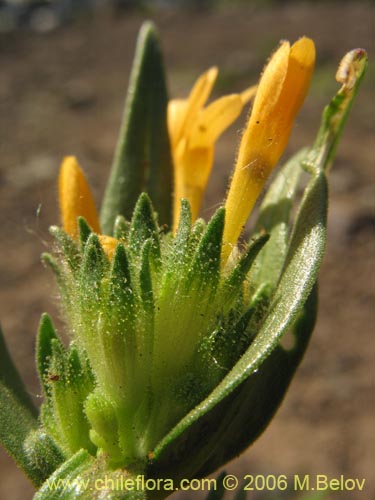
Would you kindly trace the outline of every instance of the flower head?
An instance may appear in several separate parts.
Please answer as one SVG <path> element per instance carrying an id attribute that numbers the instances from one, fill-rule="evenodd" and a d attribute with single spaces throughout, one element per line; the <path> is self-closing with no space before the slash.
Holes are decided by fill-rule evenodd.
<path id="1" fill-rule="evenodd" d="M 38 419 L 0 336 L 2 362 L 0 439 L 40 490 L 36 498 L 51 498 L 50 481 L 62 484 L 55 496 L 60 498 L 66 494 L 63 482 L 85 479 L 105 483 L 134 477 L 188 479 L 212 473 L 254 441 L 273 416 L 304 353 L 316 320 L 317 278 L 325 247 L 327 212 L 327 173 L 347 116 L 366 67 L 367 54 L 359 48 L 346 55 L 339 68 L 338 80 L 344 85 L 324 110 L 321 128 L 312 148 L 298 153 L 275 178 L 259 210 L 254 239 L 241 250 L 236 245 L 241 230 L 263 186 L 286 145 L 294 119 L 308 90 L 316 55 L 313 42 L 305 37 L 291 46 L 284 41 L 266 66 L 242 140 L 225 208 L 221 206 L 207 224 L 203 219 L 195 221 L 212 164 L 215 141 L 240 113 L 244 103 L 254 94 L 254 89 L 223 97 L 204 107 L 217 76 L 217 68 L 211 68 L 197 80 L 188 99 L 169 102 L 169 138 L 166 125 L 167 99 L 160 48 L 153 25 L 145 24 L 139 39 L 121 133 L 101 214 L 106 235 L 102 235 L 93 195 L 75 156 L 65 158 L 60 170 L 59 195 L 63 229 L 51 227 L 58 254 L 42 256 L 56 274 L 71 343 L 65 347 L 47 314 L 43 316 L 38 333 L 36 361 L 45 399 Z M 159 224 L 156 212 L 171 214 L 169 181 L 171 177 L 170 143 L 175 167 L 174 235 Z M 301 201 L 296 201 L 302 165 L 310 174 Z M 294 337 L 294 346 L 285 351 L 279 340 L 288 330 Z M 86 493 L 75 488 L 71 498 L 86 498 Z M 107 486 L 102 498 L 118 498 Z M 157 497 L 171 493 L 164 482 Z"/>

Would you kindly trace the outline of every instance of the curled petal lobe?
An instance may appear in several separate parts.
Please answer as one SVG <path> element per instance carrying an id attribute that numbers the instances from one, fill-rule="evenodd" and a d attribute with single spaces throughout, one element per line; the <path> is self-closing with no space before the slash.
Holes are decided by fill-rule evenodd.
<path id="1" fill-rule="evenodd" d="M 212 67 L 200 76 L 194 85 L 189 95 L 187 107 L 185 116 L 181 132 L 186 135 L 186 132 L 190 130 L 192 125 L 197 117 L 199 112 L 203 107 L 211 93 L 218 74 L 218 70 L 217 67 Z"/>
<path id="2" fill-rule="evenodd" d="M 219 98 L 202 110 L 192 131 L 189 142 L 189 148 L 206 147 L 212 145 L 219 137 L 236 119 L 240 114 L 242 110 L 243 104 L 241 97 L 237 93 Z"/>
<path id="3" fill-rule="evenodd" d="M 73 156 L 64 157 L 61 167 L 59 177 L 59 198 L 62 224 L 65 231 L 71 236 L 76 239 L 78 238 L 78 233 L 77 218 L 80 216 L 84 217 L 94 232 L 100 233 L 99 221 L 95 203 L 89 186 L 82 170 L 78 163 L 77 159 Z"/>
<path id="4" fill-rule="evenodd" d="M 172 148 L 172 151 L 176 146 L 180 137 L 180 133 L 185 117 L 188 104 L 188 99 L 171 99 L 168 104 L 167 114 L 168 120 L 168 130 Z"/>

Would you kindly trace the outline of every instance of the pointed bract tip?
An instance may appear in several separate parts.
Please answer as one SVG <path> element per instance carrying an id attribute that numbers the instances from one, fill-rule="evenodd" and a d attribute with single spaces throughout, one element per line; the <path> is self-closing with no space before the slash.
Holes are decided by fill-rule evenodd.
<path id="1" fill-rule="evenodd" d="M 143 45 L 149 42 L 159 44 L 159 36 L 158 31 L 155 25 L 152 21 L 148 20 L 142 24 L 142 25 L 139 32 L 138 39 L 140 41 L 141 45 Z"/>

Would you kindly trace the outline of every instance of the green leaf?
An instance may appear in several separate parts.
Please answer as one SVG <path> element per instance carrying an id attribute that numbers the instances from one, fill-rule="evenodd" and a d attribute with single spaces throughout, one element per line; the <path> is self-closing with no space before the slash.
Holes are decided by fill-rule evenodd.
<path id="1" fill-rule="evenodd" d="M 32 415 L 37 415 L 38 412 L 34 405 L 30 396 L 26 390 L 18 371 L 14 364 L 6 345 L 2 330 L 0 325 L 0 382 L 5 386 L 10 389 L 25 407 L 29 410 Z"/>
<path id="2" fill-rule="evenodd" d="M 82 251 L 84 249 L 88 239 L 92 232 L 93 232 L 84 217 L 80 216 L 79 215 L 78 220 L 79 237 L 81 244 Z"/>
<path id="3" fill-rule="evenodd" d="M 128 256 L 123 244 L 119 243 L 116 247 L 112 263 L 110 275 L 108 300 L 110 307 L 120 307 L 121 310 L 120 315 L 124 315 L 129 318 L 134 316 L 135 311 L 133 311 L 135 304 L 135 291 L 133 287 L 129 267 Z"/>
<path id="4" fill-rule="evenodd" d="M 327 191 L 325 175 L 322 173 L 312 178 L 305 193 L 295 225 L 285 266 L 268 313 L 265 318 L 258 334 L 253 342 L 239 361 L 231 371 L 211 393 L 208 398 L 203 401 L 186 416 L 176 426 L 158 445 L 154 451 L 156 461 L 166 452 L 169 446 L 173 447 L 173 442 L 192 426 L 202 418 L 217 405 L 232 393 L 251 375 L 262 369 L 263 373 L 267 374 L 262 365 L 270 367 L 267 359 L 276 348 L 281 337 L 293 323 L 306 300 L 316 280 L 324 249 L 326 228 Z M 233 425 L 236 432 L 243 427 L 243 432 L 249 432 L 247 426 Z M 234 411 L 241 402 L 241 398 L 231 405 Z M 221 449 L 228 447 L 216 437 Z M 242 440 L 248 444 L 248 440 L 240 433 Z M 195 459 L 191 458 L 192 464 Z M 217 428 L 216 424 L 212 427 Z"/>
<path id="5" fill-rule="evenodd" d="M 27 455 L 24 449 L 24 443 L 29 433 L 37 428 L 38 422 L 33 412 L 20 401 L 14 392 L 1 381 L 0 382 L 0 441 L 9 454 L 35 485 L 40 485 L 40 478 L 33 467 L 30 463 Z"/>
<path id="6" fill-rule="evenodd" d="M 101 498 L 107 500 L 146 500 L 147 496 L 146 492 L 136 488 L 137 482 L 137 476 L 134 474 L 122 469 L 113 471 L 104 469 L 105 463 L 103 457 L 96 459 L 88 454 L 85 450 L 80 450 L 67 461 L 48 478 L 34 497 L 34 500 L 91 500 L 94 498 Z M 128 492 L 125 487 L 125 480 L 134 480 L 134 490 Z M 142 475 L 143 471 L 139 470 L 139 475 Z"/>
<path id="7" fill-rule="evenodd" d="M 24 449 L 24 442 L 30 432 L 38 427 L 37 412 L 24 386 L 7 348 L 5 342 L 2 332 L 0 327 L 0 441 L 9 454 L 36 486 L 40 483 L 39 474 L 30 463 Z"/>
<path id="8" fill-rule="evenodd" d="M 77 269 L 80 261 L 80 253 L 76 243 L 67 233 L 57 226 L 51 226 L 49 229 L 50 234 L 54 237 L 57 243 L 59 250 L 61 251 L 69 266 L 73 271 Z"/>
<path id="9" fill-rule="evenodd" d="M 67 288 L 64 277 L 64 273 L 62 267 L 57 261 L 54 256 L 53 257 L 50 253 L 44 252 L 41 256 L 41 260 L 43 264 L 47 266 L 51 269 L 55 276 L 60 289 L 62 293 L 66 293 L 67 289 Z"/>
<path id="10" fill-rule="evenodd" d="M 152 361 L 154 325 L 154 296 L 150 261 L 150 257 L 152 245 L 152 241 L 150 239 L 145 242 L 142 250 L 141 265 L 139 281 L 140 282 L 141 296 L 144 313 L 143 317 L 144 325 L 143 333 L 141 342 L 141 332 L 137 331 L 137 341 L 142 344 L 144 360 L 143 363 L 147 363 L 146 359 L 149 359 L 149 365 L 151 365 Z"/>
<path id="11" fill-rule="evenodd" d="M 146 193 L 142 193 L 139 198 L 135 207 L 131 223 L 129 238 L 129 247 L 133 253 L 137 254 L 140 253 L 146 240 L 151 239 L 152 243 L 152 254 L 157 260 L 160 256 L 160 246 L 157 223 L 155 219 L 154 211 L 149 197 Z"/>
<path id="12" fill-rule="evenodd" d="M 96 389 L 87 398 L 85 406 L 85 411 L 89 420 L 91 428 L 90 436 L 93 441 L 100 448 L 110 454 L 111 461 L 120 463 L 121 459 L 123 459 L 123 454 L 119 446 L 118 437 L 118 419 L 116 415 L 116 410 L 114 404 L 104 396 L 102 390 Z"/>
<path id="13" fill-rule="evenodd" d="M 336 77 L 337 81 L 343 85 L 323 112 L 322 122 L 314 145 L 306 159 L 305 166 L 308 171 L 313 172 L 323 169 L 328 171 L 332 164 L 339 141 L 350 110 L 357 94 L 361 83 L 366 71 L 368 57 L 365 49 L 354 49 L 345 55 L 340 64 Z"/>
<path id="14" fill-rule="evenodd" d="M 122 215 L 130 219 L 138 197 L 144 191 L 148 193 L 159 216 L 159 221 L 163 224 L 170 224 L 171 220 L 172 182 L 172 165 L 166 116 L 168 99 L 161 52 L 156 31 L 152 23 L 148 22 L 143 25 L 139 35 L 133 67 L 131 75 L 120 134 L 110 176 L 103 200 L 101 215 L 101 226 L 105 234 L 112 234 L 114 222 L 117 215 Z"/>
<path id="15" fill-rule="evenodd" d="M 211 448 L 203 466 L 198 472 L 199 476 L 208 474 L 236 456 L 250 445 L 264 430 L 272 419 L 284 397 L 295 372 L 305 352 L 315 325 L 317 310 L 317 287 L 314 286 L 305 305 L 298 315 L 290 330 L 290 334 L 294 340 L 294 345 L 290 350 L 286 350 L 278 344 L 267 359 L 260 365 L 259 369 L 242 384 L 220 405 L 213 411 L 215 415 L 225 412 L 225 418 L 216 418 L 218 435 L 220 435 L 220 441 L 213 436 L 211 443 Z M 243 429 L 242 433 L 237 431 Z"/>
<path id="16" fill-rule="evenodd" d="M 44 313 L 41 318 L 37 335 L 36 356 L 36 362 L 39 376 L 45 396 L 49 395 L 49 385 L 46 381 L 46 377 L 50 365 L 52 353 L 52 347 L 51 343 L 53 339 L 58 340 L 52 320 L 48 314 Z"/>
<path id="17" fill-rule="evenodd" d="M 202 287 L 209 285 L 214 288 L 214 286 L 217 282 L 220 274 L 222 237 L 223 233 L 225 216 L 225 208 L 219 208 L 209 222 L 200 242 L 193 260 L 188 279 L 188 283 L 191 280 L 196 280 L 200 281 Z"/>
<path id="18" fill-rule="evenodd" d="M 30 432 L 25 441 L 24 448 L 28 460 L 38 476 L 38 485 L 40 485 L 64 462 L 64 456 L 59 448 L 50 436 L 46 433 L 45 429 L 41 428 Z"/>
<path id="19" fill-rule="evenodd" d="M 224 291 L 225 292 L 230 294 L 233 290 L 237 288 L 242 284 L 246 277 L 246 276 L 259 253 L 262 249 L 269 239 L 269 234 L 264 234 L 257 237 L 252 241 L 250 243 L 248 248 L 241 257 L 238 263 L 233 270 L 229 276 L 225 281 L 223 285 Z"/>
<path id="20" fill-rule="evenodd" d="M 125 219 L 122 215 L 118 215 L 115 220 L 114 227 L 114 236 L 115 238 L 121 240 L 119 239 L 127 240 L 128 238 L 129 233 L 130 229 L 130 222 Z"/>
<path id="21" fill-rule="evenodd" d="M 151 314 L 153 310 L 154 305 L 153 292 L 151 272 L 150 265 L 150 256 L 152 245 L 152 240 L 148 239 L 145 243 L 142 249 L 141 263 L 140 276 L 139 280 L 140 282 L 141 296 L 144 308 Z"/>
<path id="22" fill-rule="evenodd" d="M 172 264 L 175 269 L 179 264 L 183 264 L 186 259 L 188 253 L 187 248 L 191 232 L 191 213 L 189 201 L 185 199 L 181 199 L 181 207 L 179 223 L 176 233 L 173 244 L 173 250 L 171 253 L 171 257 L 173 260 Z"/>
<path id="23" fill-rule="evenodd" d="M 290 216 L 293 206 L 299 184 L 300 177 L 302 172 L 301 163 L 306 158 L 308 150 L 304 149 L 293 156 L 279 172 L 267 191 L 259 210 L 259 215 L 255 229 L 255 233 L 267 232 L 270 236 L 270 239 L 266 246 L 262 249 L 253 266 L 250 275 L 250 285 L 252 290 L 265 283 L 267 283 L 274 288 L 279 278 L 286 254 L 288 245 Z"/>
<path id="24" fill-rule="evenodd" d="M 92 304 L 98 306 L 101 299 L 101 281 L 109 265 L 98 237 L 95 233 L 91 233 L 85 246 L 80 273 L 80 282 L 81 280 L 80 292 L 85 299 Z"/>
<path id="25" fill-rule="evenodd" d="M 53 413 L 49 418 L 54 418 L 57 422 L 57 435 L 53 436 L 63 451 L 69 455 L 83 448 L 95 453 L 95 450 L 89 438 L 89 428 L 87 420 L 83 410 L 85 400 L 88 394 L 93 388 L 93 383 L 83 370 L 76 347 L 72 346 L 67 352 L 59 340 L 51 339 L 51 361 L 49 367 L 49 388 L 50 398 L 53 404 Z M 50 429 L 50 424 L 46 426 Z"/>
<path id="26" fill-rule="evenodd" d="M 92 498 L 92 491 L 84 487 L 89 484 L 90 479 L 85 476 L 91 468 L 94 460 L 92 456 L 90 456 L 86 450 L 80 450 L 67 461 L 48 478 L 38 492 L 34 495 L 34 500 L 72 500 L 77 498 L 84 499 Z"/>

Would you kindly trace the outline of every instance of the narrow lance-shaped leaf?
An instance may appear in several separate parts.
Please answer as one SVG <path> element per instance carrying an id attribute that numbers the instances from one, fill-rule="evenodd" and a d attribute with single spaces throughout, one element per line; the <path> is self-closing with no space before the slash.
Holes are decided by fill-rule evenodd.
<path id="1" fill-rule="evenodd" d="M 66 355 L 67 371 L 69 378 L 66 382 L 65 394 L 67 399 L 65 407 L 69 408 L 70 418 L 70 422 L 74 422 L 74 429 L 71 433 L 76 445 L 76 450 L 81 448 L 86 449 L 92 454 L 95 454 L 96 448 L 89 438 L 90 428 L 86 417 L 84 413 L 84 404 L 87 397 L 94 388 L 94 381 L 91 373 L 87 373 L 87 364 L 85 359 L 81 360 L 78 350 L 75 345 L 71 345 L 69 350 Z"/>
<path id="2" fill-rule="evenodd" d="M 0 325 L 0 382 L 10 389 L 25 407 L 30 411 L 32 415 L 37 415 L 37 411 L 30 396 L 27 392 L 17 369 L 7 348 L 3 334 Z"/>
<path id="3" fill-rule="evenodd" d="M 148 239 L 145 243 L 142 250 L 141 265 L 139 280 L 142 303 L 144 314 L 143 313 L 144 323 L 144 330 L 143 339 L 139 333 L 138 336 L 138 348 L 142 350 L 142 356 L 146 358 L 142 360 L 142 364 L 151 364 L 152 360 L 151 359 L 153 347 L 154 314 L 154 297 L 150 259 L 150 255 L 152 247 L 152 240 Z M 147 363 L 146 359 L 149 360 Z"/>
<path id="4" fill-rule="evenodd" d="M 36 360 L 39 376 L 43 389 L 44 394 L 47 396 L 49 393 L 49 386 L 46 380 L 48 369 L 50 365 L 52 353 L 52 339 L 58 340 L 52 321 L 49 315 L 45 313 L 41 318 L 37 337 L 36 356 Z"/>
<path id="5" fill-rule="evenodd" d="M 0 434 L 0 442 L 35 485 L 40 484 L 40 477 L 33 464 L 31 464 L 24 449 L 24 443 L 29 433 L 37 428 L 38 424 L 37 415 L 37 411 L 25 389 L 19 374 L 8 351 L 0 327 Z"/>
<path id="6" fill-rule="evenodd" d="M 336 80 L 343 85 L 338 92 L 324 110 L 321 125 L 314 145 L 310 152 L 305 164 L 307 170 L 323 169 L 328 170 L 332 164 L 333 159 L 346 121 L 350 110 L 356 96 L 367 67 L 367 52 L 363 49 L 354 49 L 346 54 L 341 61 L 336 76 Z"/>
<path id="7" fill-rule="evenodd" d="M 63 230 L 57 226 L 51 226 L 49 229 L 50 233 L 55 239 L 60 250 L 66 259 L 71 269 L 74 271 L 77 269 L 79 263 L 80 257 L 79 250 L 75 241 Z"/>
<path id="8" fill-rule="evenodd" d="M 77 350 L 73 347 L 67 352 L 59 340 L 51 339 L 51 361 L 49 366 L 50 382 L 50 396 L 53 403 L 53 416 L 57 422 L 57 433 L 54 438 L 64 452 L 68 455 L 77 451 L 81 448 L 87 449 L 91 452 L 96 451 L 88 437 L 89 431 L 86 418 L 83 413 L 83 402 L 86 396 L 85 391 L 90 392 L 91 381 L 85 380 Z"/>
<path id="9" fill-rule="evenodd" d="M 110 305 L 114 305 L 122 309 L 121 313 L 127 317 L 128 319 L 134 316 L 135 298 L 135 291 L 132 286 L 131 277 L 129 266 L 128 256 L 123 244 L 119 243 L 116 248 L 114 255 L 110 274 L 109 289 L 109 294 L 108 301 Z"/>
<path id="10" fill-rule="evenodd" d="M 64 461 L 64 457 L 62 452 L 43 426 L 35 430 L 30 432 L 27 437 L 23 445 L 23 449 L 27 455 L 28 462 L 35 472 L 35 475 L 38 476 L 38 485 L 41 485 Z"/>
<path id="11" fill-rule="evenodd" d="M 114 227 L 114 237 L 117 239 L 122 239 L 126 240 L 128 238 L 130 227 L 130 222 L 125 219 L 122 215 L 118 215 L 115 220 Z"/>
<path id="12" fill-rule="evenodd" d="M 139 37 L 128 92 L 121 129 L 110 176 L 104 197 L 101 213 L 101 221 L 102 229 L 105 234 L 112 234 L 114 222 L 117 215 L 122 215 L 129 219 L 132 213 L 138 197 L 142 191 L 147 191 L 153 202 L 161 223 L 169 224 L 171 219 L 172 165 L 167 127 L 166 115 L 168 99 L 161 53 L 158 37 L 153 24 L 148 22 L 143 25 Z"/>
<path id="13" fill-rule="evenodd" d="M 163 276 L 165 280 L 171 279 L 176 285 L 176 274 L 180 278 L 184 276 L 184 272 L 186 272 L 186 268 L 189 264 L 194 253 L 196 245 L 191 245 L 192 235 L 192 222 L 191 211 L 189 201 L 185 199 L 181 199 L 181 203 L 179 223 L 168 256 L 168 267 L 169 271 Z"/>
<path id="14" fill-rule="evenodd" d="M 203 287 L 209 284 L 214 287 L 219 278 L 221 261 L 221 248 L 225 216 L 225 208 L 219 208 L 210 220 L 200 242 L 193 260 L 192 266 L 189 275 L 188 280 L 200 280 Z"/>
<path id="15" fill-rule="evenodd" d="M 146 193 L 142 193 L 139 198 L 135 207 L 131 223 L 129 234 L 129 247 L 135 254 L 140 253 L 144 243 L 147 239 L 151 239 L 152 243 L 151 252 L 153 257 L 157 259 L 160 257 L 160 245 L 158 231 L 158 227 L 156 222 L 153 208 L 150 199 Z"/>
<path id="16" fill-rule="evenodd" d="M 174 263 L 183 261 L 185 256 L 187 252 L 187 245 L 189 240 L 191 229 L 191 211 L 189 202 L 185 199 L 181 199 L 181 204 L 179 224 L 177 230 L 176 235 L 174 239 L 174 248 L 173 257 Z"/>
<path id="17" fill-rule="evenodd" d="M 279 172 L 269 188 L 260 207 L 259 214 L 255 229 L 255 233 L 264 231 L 270 235 L 270 239 L 266 246 L 260 252 L 252 268 L 249 281 L 252 290 L 267 282 L 273 289 L 276 285 L 280 275 L 283 264 L 287 251 L 289 232 L 290 213 L 293 207 L 299 184 L 300 177 L 303 170 L 301 167 L 302 161 L 306 158 L 308 150 L 304 149 L 291 158 Z"/>
<path id="18" fill-rule="evenodd" d="M 49 253 L 45 252 L 41 254 L 41 261 L 52 270 L 57 280 L 57 282 L 63 293 L 67 289 L 64 278 L 64 273 L 61 265 L 57 262 L 56 258 Z"/>
<path id="19" fill-rule="evenodd" d="M 106 269 L 109 266 L 98 237 L 95 233 L 91 233 L 85 246 L 80 274 L 81 280 L 81 289 L 80 291 L 84 299 L 94 304 L 99 304 L 100 300 L 100 285 Z"/>
<path id="20" fill-rule="evenodd" d="M 34 500 L 72 500 L 77 498 L 81 493 L 81 498 L 89 498 L 88 493 L 90 485 L 90 477 L 87 473 L 93 466 L 94 458 L 85 450 L 80 450 L 58 468 L 46 481 L 40 489 L 34 496 Z M 65 487 L 69 483 L 75 486 L 69 488 Z M 85 491 L 85 483 L 87 486 L 87 491 Z"/>
<path id="21" fill-rule="evenodd" d="M 138 295 L 131 276 L 127 251 L 122 243 L 118 243 L 113 258 L 107 286 L 107 295 L 102 314 L 98 322 L 100 334 L 100 340 L 102 347 L 101 364 L 96 364 L 96 373 L 102 387 L 105 387 L 109 394 L 118 393 L 124 391 L 124 385 L 130 380 L 129 373 L 136 357 L 136 319 L 138 311 Z M 118 381 L 121 381 L 120 387 Z"/>
<path id="22" fill-rule="evenodd" d="M 259 253 L 262 249 L 269 239 L 269 234 L 264 234 L 259 236 L 251 242 L 248 248 L 239 261 L 229 276 L 224 283 L 223 288 L 226 293 L 230 293 L 237 287 L 241 285 Z"/>
<path id="23" fill-rule="evenodd" d="M 101 498 L 108 500 L 146 500 L 148 497 L 147 491 L 138 490 L 137 488 L 131 489 L 116 487 L 113 485 L 126 485 L 126 481 L 132 479 L 136 483 L 137 476 L 125 471 L 121 469 L 116 470 L 104 469 L 103 465 L 104 461 L 100 458 L 96 460 L 85 450 L 80 450 L 75 454 L 50 476 L 39 491 L 34 495 L 34 500 L 74 500 L 78 498 L 82 500 L 92 500 L 94 493 L 99 492 Z"/>
<path id="24" fill-rule="evenodd" d="M 141 263 L 140 276 L 139 280 L 140 284 L 142 303 L 143 301 L 143 306 L 148 312 L 152 312 L 154 302 L 153 301 L 153 293 L 151 272 L 150 265 L 150 256 L 152 245 L 153 244 L 152 240 L 148 239 L 145 243 L 142 249 Z"/>
<path id="25" fill-rule="evenodd" d="M 85 218 L 80 216 L 78 219 L 79 238 L 81 243 L 82 250 L 83 250 L 86 244 L 89 237 L 93 231 L 92 230 L 88 224 Z"/>
<path id="26" fill-rule="evenodd" d="M 39 474 L 34 470 L 34 466 L 30 462 L 24 447 L 24 443 L 29 433 L 37 428 L 38 424 L 37 419 L 30 409 L 23 404 L 18 398 L 14 392 L 1 381 L 0 382 L 0 442 L 18 465 L 36 486 L 40 484 Z"/>

